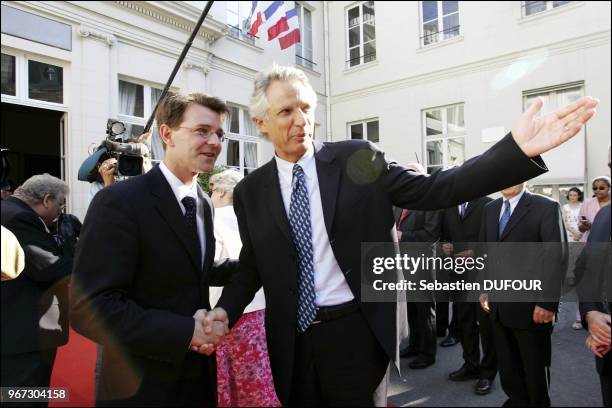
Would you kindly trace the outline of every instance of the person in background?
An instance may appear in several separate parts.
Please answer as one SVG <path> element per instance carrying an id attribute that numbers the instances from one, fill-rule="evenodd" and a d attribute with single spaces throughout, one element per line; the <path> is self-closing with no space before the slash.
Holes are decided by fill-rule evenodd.
<path id="1" fill-rule="evenodd" d="M 600 209 L 605 206 L 610 204 L 610 177 L 604 176 L 595 177 L 592 182 L 593 196 L 585 200 L 579 212 L 579 222 L 578 227 L 581 232 L 584 232 L 579 242 L 587 242 L 588 237 L 591 225 Z"/>
<path id="2" fill-rule="evenodd" d="M 1 199 L 3 200 L 11 196 L 13 193 L 15 189 L 15 184 L 13 181 L 9 180 L 4 180 L 2 181 L 1 192 Z"/>
<path id="3" fill-rule="evenodd" d="M 583 234 L 578 230 L 579 214 L 582 207 L 583 195 L 582 191 L 577 187 L 571 187 L 566 196 L 568 203 L 564 204 L 562 208 L 563 210 L 564 224 L 565 224 L 568 237 L 568 242 L 579 242 Z"/>
<path id="4" fill-rule="evenodd" d="M 247 307 L 238 322 L 218 347 L 216 352 L 217 370 L 217 391 L 218 407 L 246 406 L 281 406 L 275 392 L 269 360 L 264 322 L 265 312 L 265 301 L 263 289 L 260 289 Z M 220 260 L 225 258 L 238 259 L 242 245 L 239 234 L 237 220 L 233 207 L 233 190 L 244 176 L 234 170 L 226 170 L 212 176 L 209 181 L 209 189 L 215 210 L 214 225 L 214 233 L 216 241 L 215 260 Z M 210 287 L 210 304 L 214 307 L 222 292 L 222 287 Z"/>
<path id="5" fill-rule="evenodd" d="M 2 202 L 1 211 L 1 223 L 15 235 L 24 250 L 26 262 L 23 272 L 15 279 L 3 282 L 1 286 L 2 315 L 1 382 L 2 387 L 49 387 L 51 374 L 55 360 L 57 348 L 68 341 L 68 284 L 72 269 L 72 257 L 64 256 L 46 226 L 58 218 L 65 205 L 65 199 L 69 192 L 68 185 L 63 181 L 48 174 L 34 175 L 16 189 L 13 195 Z"/>

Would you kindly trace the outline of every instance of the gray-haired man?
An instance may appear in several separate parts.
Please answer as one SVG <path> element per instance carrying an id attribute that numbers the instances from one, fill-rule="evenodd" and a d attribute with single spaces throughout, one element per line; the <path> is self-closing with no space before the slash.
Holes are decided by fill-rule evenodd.
<path id="1" fill-rule="evenodd" d="M 398 322 L 405 322 L 406 316 L 397 316 L 396 303 L 361 303 L 361 242 L 396 242 L 392 205 L 418 210 L 433 210 L 452 206 L 534 177 L 547 170 L 538 155 L 572 137 L 593 114 L 598 101 L 585 98 L 552 114 L 535 118 L 542 104 L 541 99 L 522 115 L 511 133 L 482 155 L 466 162 L 463 166 L 429 176 L 417 174 L 385 158 L 384 153 L 373 143 L 357 140 L 321 144 L 313 141 L 316 95 L 304 73 L 294 68 L 277 66 L 256 76 L 250 112 L 261 134 L 274 145 L 276 156 L 267 164 L 250 174 L 235 188 L 234 201 L 243 247 L 240 258 L 243 271 L 224 291 L 216 309 L 208 315 L 208 319 L 224 319 L 226 310 L 231 324 L 235 323 L 258 289 L 263 286 L 266 296 L 266 327 L 271 364 L 277 393 L 282 403 L 292 405 L 361 405 L 384 404 L 384 398 L 375 398 L 391 360 L 399 367 Z"/>
<path id="2" fill-rule="evenodd" d="M 46 225 L 57 219 L 65 205 L 65 200 L 69 190 L 67 184 L 61 180 L 48 174 L 32 176 L 9 197 L 2 202 L 1 211 L 1 224 L 14 233 L 24 250 L 26 262 L 24 271 L 14 280 L 3 282 L 1 286 L 2 296 L 2 373 L 1 381 L 2 387 L 48 387 L 56 353 L 57 347 L 67 343 L 68 339 L 68 280 L 72 267 L 72 257 L 62 255 L 61 251 Z"/>

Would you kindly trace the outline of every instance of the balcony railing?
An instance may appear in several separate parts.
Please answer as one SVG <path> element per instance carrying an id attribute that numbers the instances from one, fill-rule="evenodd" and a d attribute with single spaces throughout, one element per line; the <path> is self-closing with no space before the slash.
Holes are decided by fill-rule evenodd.
<path id="1" fill-rule="evenodd" d="M 421 37 L 421 42 L 423 46 L 424 46 L 441 41 L 460 35 L 460 25 L 458 25 L 444 30 L 428 34 Z M 443 38 L 441 39 L 438 38 L 439 33 L 443 35 Z"/>
<path id="2" fill-rule="evenodd" d="M 310 60 L 306 58 L 296 54 L 296 63 L 305 67 L 310 68 L 308 69 L 314 70 L 317 64 Z"/>
<path id="3" fill-rule="evenodd" d="M 253 45 L 255 44 L 255 39 L 260 38 L 257 36 L 253 36 L 248 33 L 248 31 L 243 30 L 236 26 L 230 25 L 228 23 L 229 32 L 230 36 Z"/>

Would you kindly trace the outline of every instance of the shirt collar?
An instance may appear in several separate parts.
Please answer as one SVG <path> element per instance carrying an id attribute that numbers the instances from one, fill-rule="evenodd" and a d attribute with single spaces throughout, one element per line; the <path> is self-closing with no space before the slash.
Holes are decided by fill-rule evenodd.
<path id="1" fill-rule="evenodd" d="M 506 201 L 509 201 L 511 207 L 515 207 L 518 202 L 524 194 L 526 190 L 524 188 L 520 193 L 513 197 L 508 200 L 504 199 L 504 206 Z"/>
<path id="2" fill-rule="evenodd" d="M 306 178 L 311 179 L 314 175 L 315 166 L 314 153 L 314 147 L 312 143 L 310 143 L 304 155 L 295 163 L 284 160 L 275 154 L 275 158 L 279 174 L 283 182 L 287 182 L 291 184 L 293 176 L 293 168 L 295 164 L 300 165 L 304 171 Z"/>
<path id="3" fill-rule="evenodd" d="M 160 170 L 167 180 L 174 194 L 179 202 L 182 202 L 182 199 L 188 196 L 198 200 L 197 185 L 196 181 L 192 182 L 191 185 L 184 184 L 179 178 L 174 175 L 171 170 L 167 167 L 163 161 L 159 165 Z"/>

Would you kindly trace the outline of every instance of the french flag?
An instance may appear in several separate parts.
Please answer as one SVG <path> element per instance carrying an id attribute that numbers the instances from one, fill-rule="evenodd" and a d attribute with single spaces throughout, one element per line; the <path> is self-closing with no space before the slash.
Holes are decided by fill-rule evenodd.
<path id="1" fill-rule="evenodd" d="M 285 49 L 294 44 L 300 42 L 300 36 L 298 16 L 295 8 L 288 11 L 285 10 L 285 1 L 273 1 L 263 12 L 259 11 L 259 2 L 253 1 L 252 6 L 251 15 L 255 17 L 249 31 L 250 36 L 255 36 L 265 22 L 267 26 L 268 42 L 278 37 L 281 49 Z"/>

